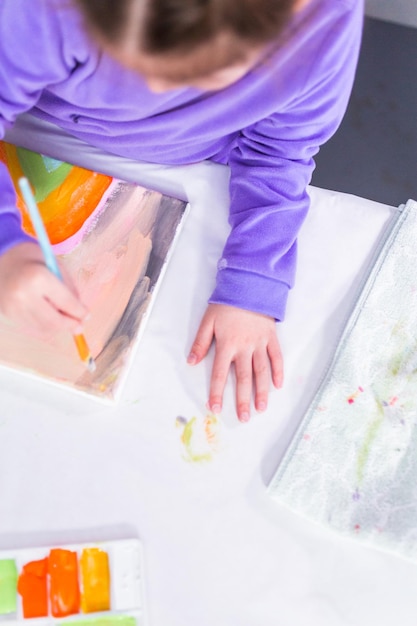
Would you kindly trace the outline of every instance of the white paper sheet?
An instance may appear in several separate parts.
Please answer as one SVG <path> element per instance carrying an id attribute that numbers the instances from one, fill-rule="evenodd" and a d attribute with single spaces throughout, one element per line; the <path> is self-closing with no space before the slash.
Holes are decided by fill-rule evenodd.
<path id="1" fill-rule="evenodd" d="M 284 390 L 272 392 L 268 411 L 242 426 L 235 417 L 233 383 L 227 386 L 217 449 L 208 463 L 191 463 L 183 458 L 182 429 L 177 426 L 178 415 L 203 428 L 212 355 L 198 367 L 188 367 L 185 359 L 214 284 L 216 265 L 228 232 L 228 168 L 206 163 L 184 168 L 139 167 L 116 158 L 101 156 L 111 170 L 176 195 L 180 187 L 192 206 L 174 252 L 125 387 L 120 406 L 108 409 L 52 389 L 46 398 L 32 380 L 23 386 L 13 376 L 1 374 L 0 453 L 0 548 L 23 544 L 85 541 L 139 535 L 143 541 L 147 573 L 145 591 L 151 626 L 370 626 L 415 625 L 415 590 L 417 586 L 417 567 L 401 560 L 339 538 L 273 503 L 265 490 L 319 383 L 357 291 L 357 285 L 393 212 L 389 207 L 346 195 L 311 188 L 312 207 L 300 236 L 297 286 L 290 295 L 286 322 L 277 326 L 285 360 Z M 96 152 L 56 139 L 50 128 L 40 144 L 24 125 L 23 138 L 45 152 L 49 144 L 57 157 L 77 154 L 86 166 L 97 161 Z"/>

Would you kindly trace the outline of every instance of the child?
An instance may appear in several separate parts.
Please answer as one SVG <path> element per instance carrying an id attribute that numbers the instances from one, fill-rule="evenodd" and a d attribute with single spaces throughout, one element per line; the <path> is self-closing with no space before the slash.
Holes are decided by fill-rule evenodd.
<path id="1" fill-rule="evenodd" d="M 216 345 L 208 402 L 212 412 L 220 412 L 225 382 L 233 364 L 236 374 L 236 406 L 240 421 L 248 421 L 253 389 L 255 409 L 265 411 L 271 379 L 276 388 L 282 385 L 282 360 L 274 323 L 284 317 L 287 294 L 294 281 L 297 234 L 310 204 L 306 191 L 314 165 L 313 158 L 319 148 L 336 130 L 345 110 L 354 76 L 361 36 L 363 0 L 116 0 L 1 0 L 0 9 L 0 138 L 20 113 L 27 111 L 108 152 L 149 162 L 178 165 L 210 159 L 230 165 L 230 234 L 218 265 L 217 283 L 187 360 L 193 365 L 205 357 L 213 339 Z M 4 168 L 0 172 L 0 312 L 38 332 L 66 327 L 76 332 L 87 313 L 70 283 L 63 285 L 45 268 L 37 244 L 22 232 L 10 180 Z"/>

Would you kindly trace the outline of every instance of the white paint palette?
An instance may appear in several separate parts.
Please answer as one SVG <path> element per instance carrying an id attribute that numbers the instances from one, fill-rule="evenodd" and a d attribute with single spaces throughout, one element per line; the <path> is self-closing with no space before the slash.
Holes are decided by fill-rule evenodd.
<path id="1" fill-rule="evenodd" d="M 0 621 L 5 624 L 33 623 L 37 626 L 50 626 L 56 622 L 69 626 L 145 626 L 142 544 L 136 538 L 105 542 L 67 545 L 15 550 L 0 551 Z"/>

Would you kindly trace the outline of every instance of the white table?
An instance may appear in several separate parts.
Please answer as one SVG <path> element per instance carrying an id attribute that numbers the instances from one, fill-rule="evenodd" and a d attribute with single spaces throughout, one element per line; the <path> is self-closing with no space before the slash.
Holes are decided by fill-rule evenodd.
<path id="1" fill-rule="evenodd" d="M 205 416 L 211 358 L 195 368 L 186 365 L 186 356 L 214 283 L 216 263 L 227 234 L 228 168 L 207 163 L 177 169 L 139 165 L 99 154 L 44 127 L 42 135 L 28 117 L 7 138 L 31 148 L 128 178 L 190 200 L 191 210 L 165 276 L 119 404 L 113 408 L 8 372 L 0 371 L 0 549 L 16 547 L 139 536 L 144 545 L 149 626 L 400 626 L 415 626 L 416 565 L 343 538 L 294 515 L 271 500 L 265 489 L 319 382 L 381 234 L 391 218 L 392 208 L 348 195 L 311 188 L 312 207 L 299 239 L 298 283 L 290 296 L 287 320 L 277 328 L 285 355 L 285 387 L 272 393 L 268 411 L 242 426 L 235 417 L 232 383 L 227 389 L 218 449 L 209 463 L 189 463 L 182 458 L 181 431 L 176 425 L 176 416 L 195 417 L 200 425 Z"/>

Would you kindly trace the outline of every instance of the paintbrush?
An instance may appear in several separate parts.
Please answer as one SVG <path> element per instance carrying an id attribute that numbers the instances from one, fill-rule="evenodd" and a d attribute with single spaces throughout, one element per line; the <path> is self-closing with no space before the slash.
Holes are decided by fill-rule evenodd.
<path id="1" fill-rule="evenodd" d="M 40 246 L 47 268 L 60 280 L 64 282 L 63 276 L 59 267 L 50 242 L 31 188 L 27 178 L 21 177 L 18 182 L 22 194 Z M 83 361 L 90 372 L 95 372 L 96 366 L 85 338 L 83 334 L 74 334 L 73 336 L 77 350 L 81 360 Z"/>

